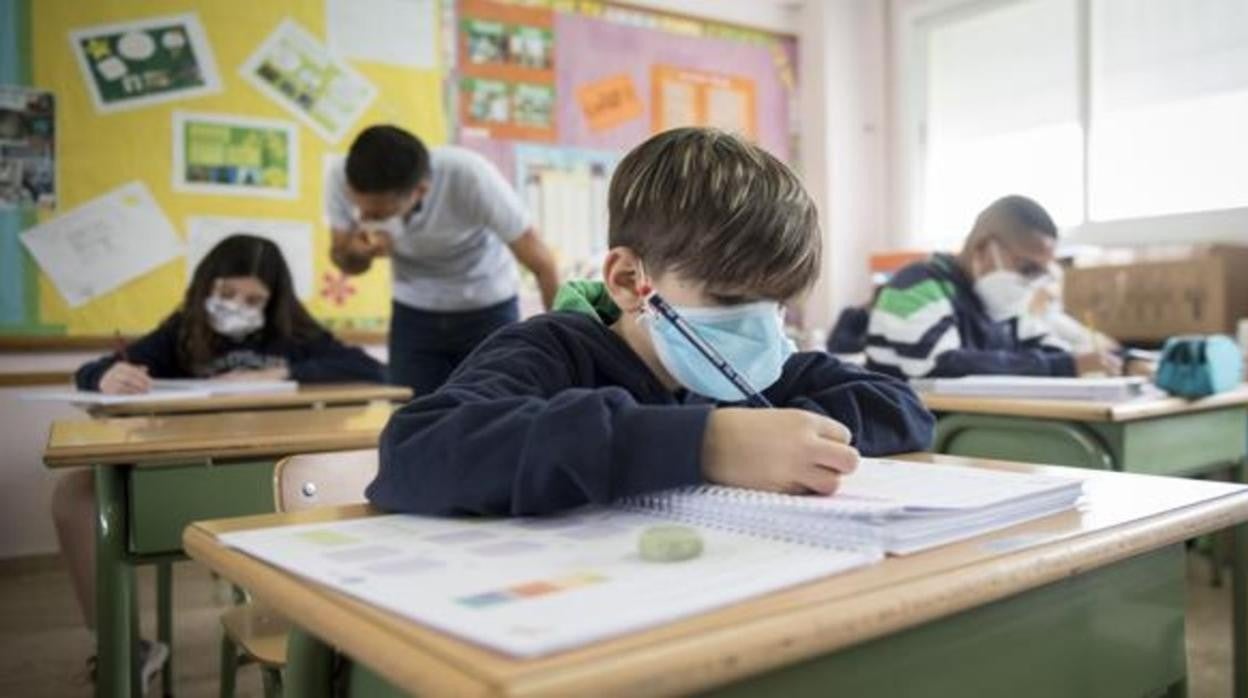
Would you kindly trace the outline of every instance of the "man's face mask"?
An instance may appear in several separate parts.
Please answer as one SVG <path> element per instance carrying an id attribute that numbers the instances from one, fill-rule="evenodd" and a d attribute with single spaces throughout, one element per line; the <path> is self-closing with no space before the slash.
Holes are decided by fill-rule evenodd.
<path id="1" fill-rule="evenodd" d="M 263 328 L 265 321 L 263 309 L 231 299 L 224 299 L 213 294 L 206 299 L 205 307 L 210 327 L 217 333 L 238 341 Z"/>
<path id="2" fill-rule="evenodd" d="M 680 307 L 674 308 L 704 341 L 712 346 L 754 389 L 761 391 L 775 383 L 781 375 L 785 362 L 797 349 L 784 333 L 781 306 L 776 302 L 762 301 L 726 307 Z M 638 320 L 647 328 L 659 360 L 672 377 L 690 391 L 723 402 L 738 402 L 745 399 L 743 393 L 666 318 L 661 315 L 647 303 Z"/>
<path id="3" fill-rule="evenodd" d="M 405 229 L 405 223 L 402 215 L 397 213 L 384 219 L 364 220 L 360 211 L 357 207 L 353 212 L 353 217 L 356 222 L 357 228 L 364 231 L 378 233 L 384 233 L 393 239 L 400 237 Z"/>
<path id="4" fill-rule="evenodd" d="M 996 268 L 980 277 L 974 282 L 974 289 L 983 304 L 988 315 L 995 322 L 1003 322 L 1021 315 L 1025 312 L 1035 290 L 1035 283 L 1018 272 L 1006 267 L 996 243 L 990 242 L 990 251 Z"/>

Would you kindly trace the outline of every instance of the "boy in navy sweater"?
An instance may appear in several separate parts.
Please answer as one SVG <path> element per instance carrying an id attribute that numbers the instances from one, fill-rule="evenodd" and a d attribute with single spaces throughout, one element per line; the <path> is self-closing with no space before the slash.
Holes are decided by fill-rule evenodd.
<path id="1" fill-rule="evenodd" d="M 876 296 L 869 321 L 866 352 L 869 369 L 902 378 L 951 377 L 981 374 L 1044 376 L 1072 376 L 1090 373 L 1120 374 L 1122 362 L 1112 354 L 1097 352 L 1074 355 L 1062 340 L 1048 335 L 1026 312 L 1036 288 L 1046 279 L 1055 256 L 1057 229 L 1048 213 L 1032 199 L 1015 195 L 997 200 L 979 215 L 959 255 L 940 254 L 901 269 Z"/>
<path id="2" fill-rule="evenodd" d="M 830 493 L 863 455 L 879 455 L 927 448 L 934 420 L 901 381 L 839 363 L 823 352 L 797 353 L 782 332 L 782 304 L 798 297 L 814 283 L 820 267 L 820 234 L 814 205 L 793 172 L 765 151 L 716 130 L 688 128 L 660 133 L 636 148 L 619 164 L 609 190 L 609 249 L 600 283 L 571 283 L 562 289 L 552 312 L 503 329 L 484 342 L 435 393 L 417 399 L 394 415 L 381 438 L 381 470 L 366 495 L 381 508 L 414 513 L 512 515 L 539 514 L 672 487 L 709 482 L 789 493 Z M 646 303 L 652 292 L 669 302 L 777 408 L 755 409 L 741 406 L 742 395 Z"/>

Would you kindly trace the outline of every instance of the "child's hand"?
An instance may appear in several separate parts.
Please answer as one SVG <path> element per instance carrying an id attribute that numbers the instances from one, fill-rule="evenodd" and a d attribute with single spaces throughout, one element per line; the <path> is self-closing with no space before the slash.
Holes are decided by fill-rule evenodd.
<path id="1" fill-rule="evenodd" d="M 1077 355 L 1075 359 L 1078 376 L 1118 376 L 1122 375 L 1123 364 L 1121 359 L 1116 355 L 1106 352 L 1093 352 Z"/>
<path id="2" fill-rule="evenodd" d="M 149 392 L 151 388 L 151 379 L 148 374 L 148 367 L 120 361 L 115 363 L 104 373 L 99 382 L 99 392 L 107 394 L 139 394 Z"/>
<path id="3" fill-rule="evenodd" d="M 720 408 L 712 412 L 705 432 L 702 450 L 702 471 L 707 480 L 719 484 L 793 494 L 816 493 L 829 495 L 837 489 L 840 476 L 854 471 L 860 458 L 857 450 L 849 445 L 852 435 L 844 425 L 825 416 L 799 409 L 770 409 Z"/>

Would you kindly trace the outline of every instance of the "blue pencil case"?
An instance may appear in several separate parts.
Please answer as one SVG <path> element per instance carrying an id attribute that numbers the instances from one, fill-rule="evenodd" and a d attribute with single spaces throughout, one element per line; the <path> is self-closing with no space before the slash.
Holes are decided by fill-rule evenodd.
<path id="1" fill-rule="evenodd" d="M 1221 335 L 1205 336 L 1178 336 L 1168 339 L 1163 348 L 1155 379 L 1157 385 L 1171 394 L 1192 398 L 1207 396 L 1232 389 L 1243 381 L 1243 358 L 1237 344 L 1227 336 Z"/>

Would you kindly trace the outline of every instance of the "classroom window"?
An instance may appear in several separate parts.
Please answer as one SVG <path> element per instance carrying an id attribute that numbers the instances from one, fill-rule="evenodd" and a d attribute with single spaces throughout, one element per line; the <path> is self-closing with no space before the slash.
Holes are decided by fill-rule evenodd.
<path id="1" fill-rule="evenodd" d="M 1090 219 L 1103 220 L 1248 206 L 1248 21 L 1248 2 L 1241 0 L 1091 0 L 1092 98 L 1090 154 Z"/>
<path id="2" fill-rule="evenodd" d="M 932 25 L 927 37 L 926 65 L 927 106 L 925 122 L 926 147 L 922 233 L 933 247 L 955 247 L 970 229 L 971 217 L 988 202 L 1008 191 L 1029 192 L 1044 203 L 1059 221 L 1078 222 L 1082 212 L 1081 168 L 1082 134 L 1078 112 L 1074 1 L 1032 0 L 1011 3 Z"/>
<path id="3" fill-rule="evenodd" d="M 934 11 L 903 14 L 902 125 L 916 135 L 902 137 L 909 243 L 928 248 L 957 247 L 979 210 L 1001 194 L 1022 193 L 1041 201 L 1063 229 L 1090 227 L 1097 222 L 1248 207 L 1248 55 L 1248 2 L 1241 0 L 970 0 L 961 2 L 929 2 Z"/>

